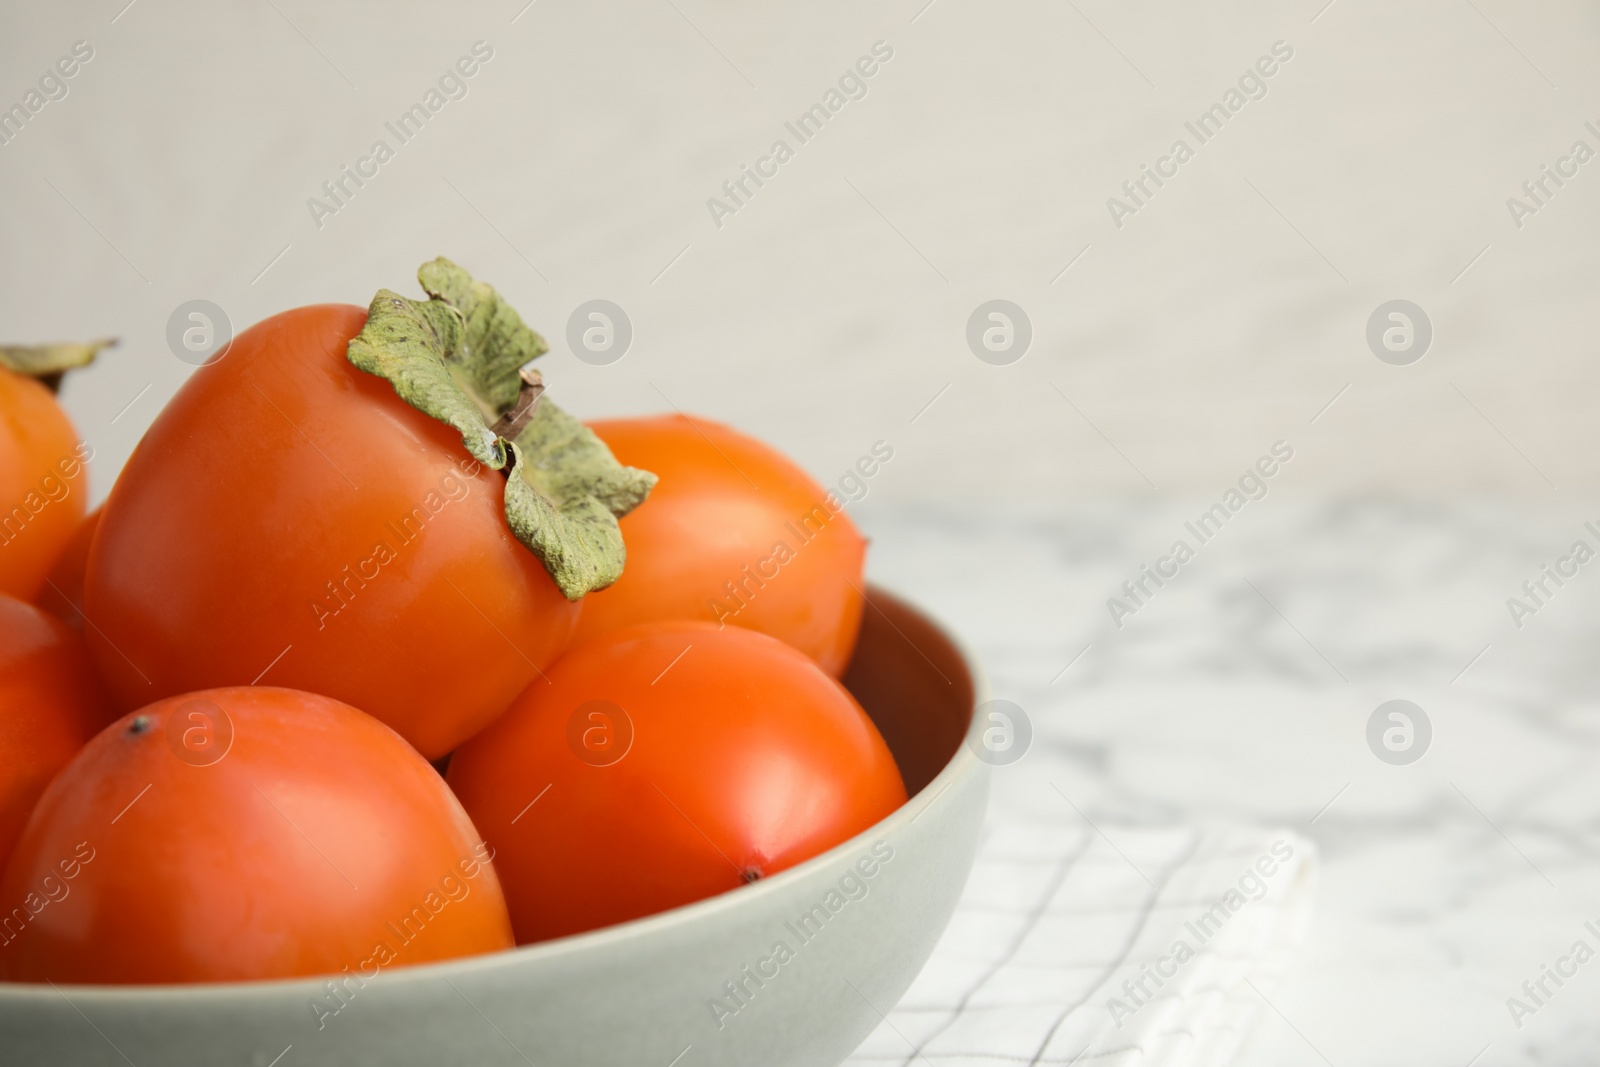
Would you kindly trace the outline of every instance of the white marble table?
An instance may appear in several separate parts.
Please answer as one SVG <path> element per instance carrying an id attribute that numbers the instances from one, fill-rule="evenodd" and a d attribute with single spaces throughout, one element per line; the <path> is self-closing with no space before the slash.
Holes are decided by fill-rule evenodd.
<path id="1" fill-rule="evenodd" d="M 863 508 L 859 518 L 873 539 L 870 573 L 927 605 L 972 641 L 991 673 L 995 691 L 1029 710 L 1037 739 L 1075 760 L 1074 801 L 1113 837 L 1117 826 L 1227 819 L 1292 827 L 1319 842 L 1324 866 L 1313 934 L 1239 1063 L 1440 1066 L 1591 1062 L 1600 1034 L 1593 1005 L 1600 990 L 1600 963 L 1587 961 L 1537 1005 L 1521 990 L 1582 940 L 1599 949 L 1600 869 L 1594 862 L 1600 790 L 1594 776 L 1600 678 L 1593 665 L 1600 583 L 1585 566 L 1517 630 L 1505 601 L 1580 538 L 1597 548 L 1582 505 L 1274 496 L 1251 505 L 1118 631 L 1103 603 L 1129 576 L 1162 553 L 1206 501 L 1090 501 L 1042 512 L 980 513 L 955 503 L 943 509 Z M 1384 764 L 1367 748 L 1366 720 L 1380 702 L 1414 700 L 1429 716 L 1435 733 L 1425 757 L 1407 767 Z M 1023 761 L 996 774 L 1010 807 L 1049 792 Z M 1515 996 L 1537 1010 L 1516 1024 L 1506 1000 Z"/>

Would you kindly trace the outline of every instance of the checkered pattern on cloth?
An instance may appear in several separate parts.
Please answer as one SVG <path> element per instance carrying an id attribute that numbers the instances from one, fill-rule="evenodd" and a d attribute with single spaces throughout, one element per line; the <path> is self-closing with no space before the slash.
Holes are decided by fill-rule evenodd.
<path id="1" fill-rule="evenodd" d="M 1316 867 L 1314 845 L 1288 831 L 1098 826 L 1070 814 L 1061 819 L 992 820 L 963 898 L 927 966 L 886 1020 L 846 1062 L 846 1067 L 981 1067 L 1078 1064 L 1084 1067 L 1217 1067 L 1228 1062 L 1261 1011 L 1270 1009 L 1272 989 L 1308 926 Z"/>

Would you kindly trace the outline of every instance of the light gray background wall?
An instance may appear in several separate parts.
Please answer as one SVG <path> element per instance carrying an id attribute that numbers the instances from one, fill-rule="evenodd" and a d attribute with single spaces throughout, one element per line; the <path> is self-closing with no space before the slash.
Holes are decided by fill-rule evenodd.
<path id="1" fill-rule="evenodd" d="M 97 497 L 163 401 L 193 372 L 164 342 L 168 314 L 192 297 L 216 301 L 239 327 L 307 301 L 367 302 L 380 285 L 413 291 L 416 264 L 445 253 L 499 286 L 554 344 L 544 368 L 555 396 L 585 417 L 683 407 L 763 434 L 827 480 L 881 437 L 897 454 L 872 488 L 879 498 L 1067 499 L 1077 494 L 1162 489 L 1214 494 L 1279 437 L 1299 450 L 1287 484 L 1302 488 L 1549 492 L 1600 484 L 1593 326 L 1600 161 L 1591 162 L 1519 231 L 1505 205 L 1521 184 L 1600 124 L 1600 13 L 1592 4 L 1435 0 L 1215 4 L 928 0 L 778 4 L 719 0 L 341 5 L 275 0 L 220 4 L 112 0 L 96 4 L 6 5 L 0 37 L 0 106 L 11 106 L 73 41 L 88 40 L 96 56 L 0 155 L 0 307 L 8 340 L 121 336 L 123 347 L 65 389 L 66 404 L 97 451 Z M 1169 144 L 1280 38 L 1295 57 L 1151 202 L 1118 230 L 1105 201 Z M 868 88 L 719 230 L 704 202 L 757 156 L 879 39 L 895 50 Z M 317 228 L 305 202 L 370 144 L 480 38 L 495 57 L 344 209 Z M 609 368 L 579 363 L 562 337 L 569 312 L 594 296 L 622 304 L 637 331 L 631 352 Z M 1379 363 L 1362 338 L 1369 312 L 1395 296 L 1420 303 L 1437 330 L 1431 351 L 1411 367 Z M 1032 350 L 1010 367 L 979 363 L 963 340 L 968 314 L 995 296 L 1018 302 L 1033 319 Z"/>

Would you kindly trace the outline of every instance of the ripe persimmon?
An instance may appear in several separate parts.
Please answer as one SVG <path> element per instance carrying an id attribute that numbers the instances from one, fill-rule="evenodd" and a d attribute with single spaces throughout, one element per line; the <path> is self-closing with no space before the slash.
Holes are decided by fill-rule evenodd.
<path id="1" fill-rule="evenodd" d="M 113 717 L 109 703 L 94 676 L 80 635 L 60 620 L 31 605 L 0 594 L 0 871 L 39 796 L 53 776 Z"/>
<path id="2" fill-rule="evenodd" d="M 162 700 L 124 717 L 97 735 L 46 788 L 0 882 L 0 979 L 73 983 L 156 983 L 248 980 L 323 974 L 337 976 L 348 993 L 387 969 L 507 948 L 513 938 L 491 854 L 437 772 L 396 734 L 376 720 L 336 700 L 288 689 L 239 687 L 198 692 Z"/>
<path id="3" fill-rule="evenodd" d="M 896 762 L 870 719 L 848 692 L 806 655 L 774 638 L 741 628 L 672 620 L 615 630 L 568 651 L 489 728 L 454 753 L 446 778 L 493 849 L 519 944 L 572 934 L 693 902 L 792 867 L 868 829 L 907 800 Z"/>
<path id="4" fill-rule="evenodd" d="M 387 723 L 430 759 L 442 756 L 494 718 L 559 653 L 571 633 L 582 594 L 615 578 L 623 553 L 615 518 L 642 499 L 653 478 L 618 466 L 593 434 L 544 400 L 538 375 L 518 370 L 547 347 L 491 289 L 442 259 L 418 272 L 433 298 L 415 302 L 383 289 L 368 310 L 339 304 L 304 307 L 271 317 L 238 335 L 218 358 L 197 370 L 152 425 L 111 491 L 90 555 L 83 594 L 90 649 L 123 709 L 195 689 L 262 682 L 322 693 L 361 708 Z"/>
<path id="5" fill-rule="evenodd" d="M 590 426 L 622 464 L 645 465 L 661 479 L 647 503 L 621 521 L 628 548 L 628 571 L 611 587 L 587 596 L 573 643 L 634 623 L 686 618 L 735 625 L 769 634 L 803 651 L 836 678 L 845 670 L 858 633 L 863 607 L 862 576 L 866 543 L 836 497 L 776 450 L 723 424 L 680 415 L 596 421 Z"/>
<path id="6" fill-rule="evenodd" d="M 52 392 L 63 370 L 88 363 L 109 340 L 87 344 L 61 344 L 38 346 L 0 346 L 0 594 L 32 601 L 44 586 L 46 577 L 85 515 L 87 494 L 86 464 L 93 450 L 79 441 L 75 430 Z"/>

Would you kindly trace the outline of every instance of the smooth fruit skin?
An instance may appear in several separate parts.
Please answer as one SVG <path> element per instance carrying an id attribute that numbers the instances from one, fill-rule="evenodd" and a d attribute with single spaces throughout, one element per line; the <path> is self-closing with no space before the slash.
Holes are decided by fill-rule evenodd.
<path id="1" fill-rule="evenodd" d="M 432 767 L 385 725 L 336 700 L 286 689 L 242 687 L 207 691 L 163 700 L 121 719 L 95 737 L 46 789 L 0 883 L 0 977 L 14 981 L 93 983 L 207 982 L 350 973 L 366 980 L 387 969 L 511 947 L 511 932 L 501 890 L 473 825 Z"/>
<path id="2" fill-rule="evenodd" d="M 0 367 L 0 594 L 31 601 L 38 595 L 51 568 L 84 515 L 88 481 L 84 464 L 90 450 L 79 444 L 75 430 L 49 390 L 32 379 Z"/>
<path id="3" fill-rule="evenodd" d="M 791 867 L 864 831 L 904 803 L 907 795 L 895 762 L 873 724 L 846 690 L 804 655 L 775 639 L 739 628 L 670 621 L 616 631 L 574 648 L 525 691 L 502 718 L 454 755 L 446 778 L 492 847 L 519 943 L 544 940 L 645 916 L 723 892 Z"/>
<path id="4" fill-rule="evenodd" d="M 88 557 L 103 509 L 98 507 L 83 518 L 67 541 L 36 600 L 37 605 L 78 629 L 83 629 L 82 609 L 84 580 Z"/>
<path id="5" fill-rule="evenodd" d="M 364 309 L 323 304 L 270 317 L 237 337 L 222 358 L 197 370 L 154 423 L 113 487 L 90 554 L 84 593 L 90 648 L 122 708 L 195 689 L 260 682 L 323 693 L 361 708 L 390 725 L 430 759 L 442 756 L 491 721 L 566 643 L 580 608 L 563 598 L 537 558 L 513 538 L 503 515 L 503 476 L 472 461 L 456 432 L 400 401 L 388 382 L 355 369 L 345 358 L 346 346 L 366 321 Z"/>
<path id="6" fill-rule="evenodd" d="M 727 426 L 699 418 L 675 415 L 589 423 L 622 464 L 650 469 L 661 479 L 645 503 L 620 521 L 628 558 L 623 575 L 612 587 L 587 595 L 574 643 L 635 623 L 675 619 L 725 622 L 771 635 L 805 652 L 836 678 L 846 667 L 858 633 L 863 608 L 862 577 L 866 543 L 849 517 L 827 503 L 836 499 L 778 451 Z"/>
<path id="7" fill-rule="evenodd" d="M 96 681 L 79 634 L 57 618 L 21 601 L 0 595 L 0 871 L 3 867 L 36 801 L 51 779 L 113 716 L 109 702 Z"/>

